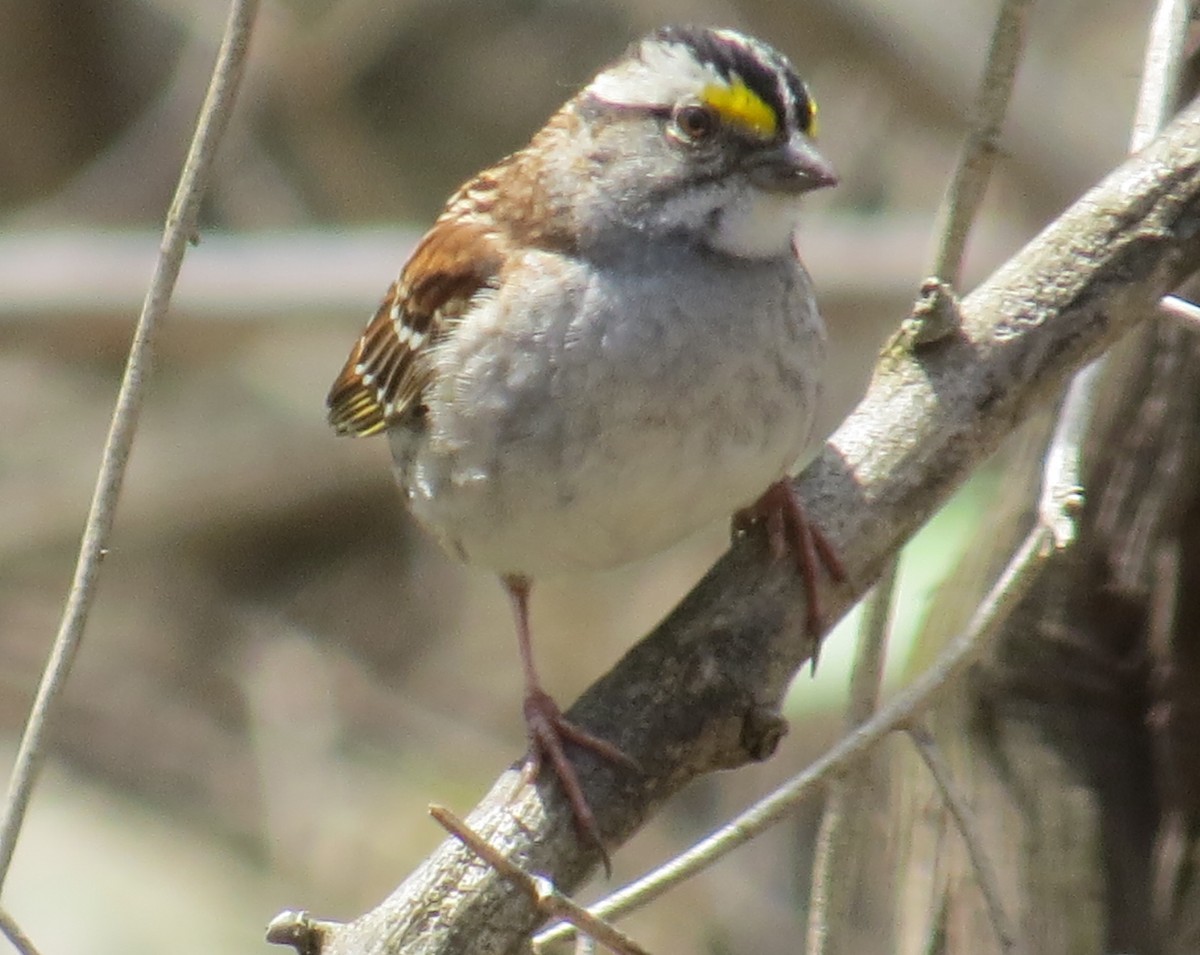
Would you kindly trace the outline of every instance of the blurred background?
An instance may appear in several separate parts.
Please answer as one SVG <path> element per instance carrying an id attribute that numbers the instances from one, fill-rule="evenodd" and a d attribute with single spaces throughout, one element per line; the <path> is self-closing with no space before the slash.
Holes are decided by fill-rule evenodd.
<path id="1" fill-rule="evenodd" d="M 560 104 L 633 38 L 667 21 L 739 26 L 790 55 L 821 105 L 822 149 L 841 173 L 841 187 L 812 197 L 800 242 L 838 348 L 875 348 L 905 315 L 928 265 L 933 221 L 981 70 L 995 4 L 922 0 L 747 0 L 743 2 L 511 0 L 296 0 L 263 4 L 245 85 L 204 206 L 201 244 L 190 252 L 161 348 L 87 639 L 54 723 L 52 755 L 6 885 L 5 905 L 46 953 L 260 951 L 264 924 L 283 906 L 346 919 L 377 903 L 441 838 L 424 809 L 433 800 L 465 812 L 524 747 L 518 662 L 506 601 L 492 578 L 446 559 L 407 519 L 391 480 L 385 442 L 336 440 L 324 423 L 324 393 L 418 234 L 461 180 L 524 142 Z M 224 22 L 225 5 L 206 0 L 0 0 L 0 765 L 6 772 L 60 614 L 128 341 Z M 969 288 L 1124 154 L 1150 4 L 1038 3 L 996 176 L 970 250 Z M 792 952 L 803 922 L 815 806 L 627 923 L 640 942 L 659 952 Z M 543 678 L 566 705 L 679 599 L 724 548 L 725 528 L 715 528 L 658 559 L 603 576 L 542 583 L 534 593 L 534 626 Z M 680 850 L 800 766 L 838 735 L 852 632 L 844 626 L 827 642 L 816 681 L 803 674 L 791 695 L 792 733 L 770 764 L 707 780 L 686 792 L 615 858 L 615 884 Z M 913 633 L 927 595 L 960 553 L 995 480 L 984 474 L 906 553 L 899 631 Z M 907 647 L 899 642 L 892 667 L 902 677 Z"/>

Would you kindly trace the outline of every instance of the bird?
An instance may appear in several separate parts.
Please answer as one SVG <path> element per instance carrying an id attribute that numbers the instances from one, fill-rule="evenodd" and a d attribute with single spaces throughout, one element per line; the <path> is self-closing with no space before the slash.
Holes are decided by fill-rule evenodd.
<path id="1" fill-rule="evenodd" d="M 511 602 L 524 678 L 523 713 L 530 744 L 524 777 L 533 782 L 547 763 L 559 780 L 580 833 L 604 852 L 603 840 L 566 749 L 570 743 L 629 766 L 622 750 L 567 720 L 538 677 L 532 645 L 528 598 L 535 579 L 611 568 L 654 554 L 719 519 L 734 518 L 735 528 L 763 522 L 774 554 L 795 553 L 809 591 L 810 627 L 818 627 L 813 566 L 820 560 L 835 576 L 842 573 L 835 551 L 809 524 L 788 478 L 829 436 L 817 431 L 828 336 L 794 238 L 803 196 L 838 183 L 834 168 L 816 147 L 817 104 L 785 56 L 758 38 L 730 29 L 667 25 L 637 40 L 558 110 L 528 144 L 461 185 L 413 251 L 355 345 L 327 395 L 328 420 L 339 435 L 387 435 L 396 476 L 411 513 L 451 555 L 497 574 Z"/>

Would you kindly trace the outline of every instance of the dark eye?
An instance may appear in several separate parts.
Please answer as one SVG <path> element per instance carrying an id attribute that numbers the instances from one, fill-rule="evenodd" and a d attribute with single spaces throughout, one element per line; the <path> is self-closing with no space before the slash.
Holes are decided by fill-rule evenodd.
<path id="1" fill-rule="evenodd" d="M 717 118 L 710 108 L 696 104 L 690 104 L 679 107 L 675 112 L 674 117 L 675 127 L 682 136 L 691 141 L 700 141 L 711 135 L 717 127 Z"/>

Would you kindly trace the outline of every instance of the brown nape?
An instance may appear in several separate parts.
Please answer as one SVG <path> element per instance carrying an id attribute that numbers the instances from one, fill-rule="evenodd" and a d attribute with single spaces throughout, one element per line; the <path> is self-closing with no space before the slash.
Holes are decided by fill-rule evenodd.
<path id="1" fill-rule="evenodd" d="M 574 255 L 578 249 L 574 215 L 574 197 L 553 188 L 561 175 L 553 166 L 562 150 L 558 147 L 563 141 L 585 134 L 576 104 L 573 100 L 563 106 L 535 136 L 529 146 L 508 158 L 514 168 L 505 180 L 505 189 L 495 193 L 493 211 L 496 220 L 517 245 Z"/>

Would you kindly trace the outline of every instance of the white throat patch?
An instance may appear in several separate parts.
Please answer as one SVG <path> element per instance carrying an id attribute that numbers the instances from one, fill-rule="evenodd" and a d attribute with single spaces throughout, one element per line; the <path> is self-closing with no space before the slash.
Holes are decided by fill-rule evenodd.
<path id="1" fill-rule="evenodd" d="M 730 204 L 723 209 L 710 241 L 713 248 L 739 258 L 756 259 L 776 257 L 791 250 L 800 212 L 800 196 L 768 192 L 751 187 L 741 200 Z"/>

